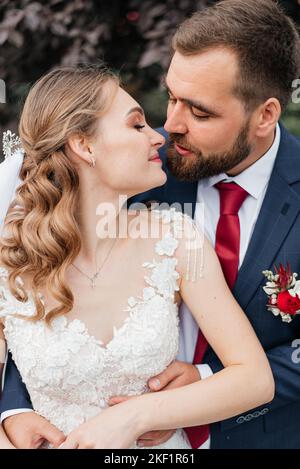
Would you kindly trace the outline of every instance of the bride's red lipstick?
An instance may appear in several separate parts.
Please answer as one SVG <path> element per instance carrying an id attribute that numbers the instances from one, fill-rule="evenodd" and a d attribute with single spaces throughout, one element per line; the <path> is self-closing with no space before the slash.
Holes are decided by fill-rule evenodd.
<path id="1" fill-rule="evenodd" d="M 152 162 L 160 163 L 162 162 L 160 158 L 158 153 L 154 155 L 148 160 Z"/>

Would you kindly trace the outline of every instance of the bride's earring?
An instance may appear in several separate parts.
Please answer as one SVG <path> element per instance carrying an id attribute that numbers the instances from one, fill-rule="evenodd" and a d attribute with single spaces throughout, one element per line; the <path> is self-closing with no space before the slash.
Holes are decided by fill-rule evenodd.
<path id="1" fill-rule="evenodd" d="M 92 155 L 92 153 L 90 149 L 88 149 L 89 153 L 91 154 L 89 166 L 94 168 L 96 164 L 96 160 L 95 159 Z"/>
<path id="2" fill-rule="evenodd" d="M 89 164 L 89 166 L 94 168 L 96 164 L 95 158 L 92 156 L 91 155 L 91 160 Z"/>

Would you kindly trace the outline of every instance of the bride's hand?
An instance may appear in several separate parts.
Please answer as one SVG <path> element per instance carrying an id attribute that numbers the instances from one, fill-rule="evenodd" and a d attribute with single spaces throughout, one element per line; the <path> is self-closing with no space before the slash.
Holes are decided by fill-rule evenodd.
<path id="1" fill-rule="evenodd" d="M 104 410 L 100 414 L 86 422 L 70 433 L 63 444 L 58 449 L 121 449 L 130 448 L 135 442 L 139 436 L 143 433 L 144 429 L 141 424 L 140 419 L 141 412 L 138 411 L 138 406 L 135 405 L 136 398 L 125 403 Z"/>

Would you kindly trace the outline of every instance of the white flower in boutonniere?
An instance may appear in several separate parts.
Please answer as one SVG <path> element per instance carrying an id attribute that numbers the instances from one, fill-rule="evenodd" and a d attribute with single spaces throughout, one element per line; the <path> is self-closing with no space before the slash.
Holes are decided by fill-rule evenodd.
<path id="1" fill-rule="evenodd" d="M 300 281 L 296 281 L 294 286 L 293 288 L 289 290 L 289 293 L 294 297 L 298 296 L 300 299 Z"/>

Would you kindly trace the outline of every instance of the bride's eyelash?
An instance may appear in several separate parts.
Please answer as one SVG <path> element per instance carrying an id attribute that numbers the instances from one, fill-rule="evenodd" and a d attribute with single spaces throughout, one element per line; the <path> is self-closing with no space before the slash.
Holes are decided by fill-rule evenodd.
<path id="1" fill-rule="evenodd" d="M 134 128 L 138 130 L 140 130 L 144 128 L 145 126 L 146 125 L 137 124 L 133 126 L 135 127 Z"/>

